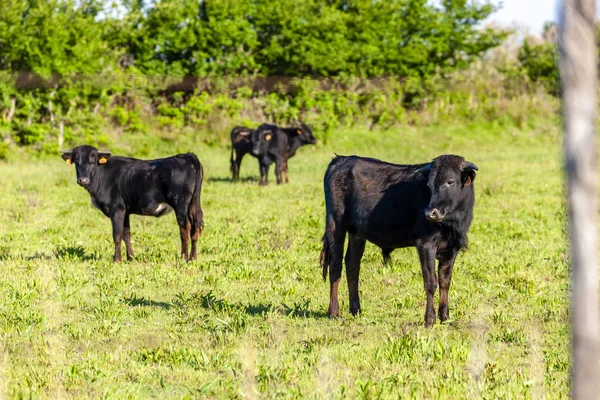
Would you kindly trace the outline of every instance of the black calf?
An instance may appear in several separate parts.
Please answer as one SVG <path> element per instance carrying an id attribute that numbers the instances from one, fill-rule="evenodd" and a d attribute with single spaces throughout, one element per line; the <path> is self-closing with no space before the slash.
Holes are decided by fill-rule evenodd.
<path id="1" fill-rule="evenodd" d="M 75 165 L 78 184 L 86 189 L 91 197 L 93 205 L 111 219 L 115 247 L 114 262 L 121 261 L 121 240 L 125 241 L 128 261 L 133 255 L 130 239 L 130 214 L 160 217 L 173 208 L 180 228 L 181 244 L 181 255 L 187 261 L 196 259 L 197 253 L 196 242 L 203 229 L 203 214 L 200 203 L 200 197 L 203 175 L 203 169 L 198 159 L 193 153 L 181 154 L 167 158 L 152 160 L 142 160 L 124 157 L 113 157 L 107 152 L 101 152 L 91 146 L 79 146 L 70 151 L 64 152 L 62 157 L 67 163 Z M 190 238 L 192 242 L 191 250 L 188 257 L 188 246 Z"/>
<path id="2" fill-rule="evenodd" d="M 459 250 L 467 246 L 467 232 L 472 220 L 474 203 L 474 182 L 477 167 L 460 156 L 452 155 L 441 155 L 430 163 L 415 165 L 398 165 L 356 156 L 334 158 L 327 169 L 324 179 L 326 210 L 326 226 L 321 257 L 324 279 L 329 268 L 330 289 L 329 316 L 339 317 L 338 288 L 341 275 L 345 239 L 348 235 L 348 248 L 345 256 L 346 274 L 349 288 L 350 310 L 354 316 L 361 310 L 358 291 L 360 263 L 367 240 L 381 248 L 386 260 L 393 249 L 405 247 L 416 247 L 420 260 L 427 299 L 424 325 L 431 326 L 436 320 L 433 301 L 438 282 L 435 271 L 435 262 L 437 258 L 440 294 L 438 315 L 441 321 L 448 319 L 448 295 L 454 262 Z"/>

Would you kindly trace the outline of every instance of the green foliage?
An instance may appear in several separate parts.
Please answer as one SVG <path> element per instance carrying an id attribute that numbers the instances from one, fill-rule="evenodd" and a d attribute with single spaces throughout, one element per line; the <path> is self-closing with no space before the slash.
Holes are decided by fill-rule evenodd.
<path id="1" fill-rule="evenodd" d="M 496 86 L 482 81 L 499 77 L 485 72 L 472 78 L 470 89 L 463 78 L 475 60 L 502 41 L 508 33 L 479 27 L 496 8 L 486 1 L 446 0 L 434 3 L 423 0 L 282 0 L 278 1 L 254 0 L 161 0 L 153 2 L 124 1 L 121 8 L 100 0 L 0 0 L 0 133 L 4 141 L 43 152 L 83 142 L 99 143 L 119 140 L 119 136 L 149 132 L 152 126 L 161 126 L 161 140 L 173 140 L 183 132 L 196 131 L 207 144 L 226 144 L 232 125 L 272 122 L 289 125 L 301 120 L 313 126 L 318 137 L 327 141 L 337 128 L 358 126 L 376 129 L 441 122 L 452 118 L 521 120 L 528 118 L 517 106 L 507 111 L 506 103 L 536 92 L 538 86 L 553 80 L 542 56 L 532 45 L 524 50 L 520 67 L 505 70 L 516 72 L 512 83 L 500 80 Z M 524 82 L 521 70 L 526 70 L 534 84 L 516 91 L 506 89 Z"/>
<path id="2" fill-rule="evenodd" d="M 528 40 L 525 40 L 518 53 L 518 59 L 525 70 L 529 78 L 532 82 L 541 83 L 547 87 L 552 93 L 558 93 L 559 80 L 558 57 L 556 44 L 552 43 L 545 43 L 535 44 Z"/>
<path id="3" fill-rule="evenodd" d="M 337 2 L 318 0 L 293 0 L 265 1 L 245 0 L 229 1 L 159 0 L 146 11 L 138 9 L 130 13 L 128 35 L 119 42 L 134 58 L 138 67 L 148 75 L 193 76 L 258 73 L 268 76 L 330 76 L 349 75 L 370 77 L 388 75 L 425 77 L 462 68 L 489 49 L 499 44 L 507 34 L 489 29 L 477 29 L 476 25 L 487 18 L 494 10 L 493 5 L 461 0 L 445 0 L 438 7 L 421 0 L 394 0 L 382 1 L 360 0 Z"/>

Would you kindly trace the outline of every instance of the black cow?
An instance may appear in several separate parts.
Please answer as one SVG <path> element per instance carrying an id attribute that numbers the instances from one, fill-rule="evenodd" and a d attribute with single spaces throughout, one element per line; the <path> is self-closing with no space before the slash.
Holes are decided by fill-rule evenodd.
<path id="1" fill-rule="evenodd" d="M 285 174 L 285 182 L 289 183 L 288 168 L 288 160 L 295 155 L 296 151 L 302 146 L 316 143 L 316 139 L 309 128 L 303 124 L 299 127 L 285 128 L 281 128 L 274 125 L 263 124 L 252 134 L 253 154 L 259 158 L 260 170 L 261 173 L 260 184 L 264 185 L 268 184 L 268 174 L 269 166 L 274 162 L 276 165 L 276 177 L 278 185 L 282 183 L 282 174 Z"/>
<path id="2" fill-rule="evenodd" d="M 242 159 L 246 153 L 250 153 L 252 156 L 257 157 L 252 152 L 253 147 L 252 142 L 252 136 L 255 130 L 245 127 L 237 126 L 231 130 L 231 138 L 232 146 L 230 160 L 232 176 L 232 180 L 235 181 L 239 179 L 239 172 Z M 235 160 L 234 157 L 234 151 L 235 153 Z"/>
<path id="3" fill-rule="evenodd" d="M 438 283 L 435 272 L 435 259 L 439 260 L 438 269 L 440 293 L 439 308 L 439 317 L 442 322 L 448 318 L 448 293 L 455 259 L 459 251 L 467 246 L 467 232 L 472 220 L 474 201 L 474 181 L 478 168 L 472 163 L 457 155 L 441 155 L 430 163 L 415 165 L 399 165 L 355 156 L 334 158 L 327 169 L 324 179 L 326 210 L 326 225 L 321 256 L 324 280 L 329 267 L 330 291 L 330 300 L 328 312 L 331 317 L 339 317 L 338 289 L 341 273 L 345 238 L 348 232 L 348 246 L 345 258 L 351 312 L 354 316 L 361 311 L 358 291 L 360 263 L 367 240 L 380 247 L 386 257 L 395 248 L 416 247 L 420 260 L 427 299 L 424 325 L 429 326 L 435 323 L 436 318 L 433 301 Z"/>
<path id="4" fill-rule="evenodd" d="M 102 152 L 91 146 L 83 145 L 63 153 L 62 157 L 68 164 L 75 164 L 78 184 L 88 191 L 95 206 L 111 219 L 115 247 L 114 262 L 121 261 L 121 240 L 125 241 L 128 261 L 133 258 L 133 252 L 130 241 L 130 214 L 160 217 L 173 208 L 180 228 L 181 244 L 181 255 L 187 261 L 196 259 L 197 255 L 196 242 L 203 229 L 203 213 L 200 203 L 200 195 L 203 177 L 203 168 L 198 159 L 193 153 L 181 154 L 167 158 L 152 160 L 142 160 L 124 157 L 113 157 L 107 152 Z M 192 242 L 191 251 L 188 259 L 188 246 L 190 238 Z"/>

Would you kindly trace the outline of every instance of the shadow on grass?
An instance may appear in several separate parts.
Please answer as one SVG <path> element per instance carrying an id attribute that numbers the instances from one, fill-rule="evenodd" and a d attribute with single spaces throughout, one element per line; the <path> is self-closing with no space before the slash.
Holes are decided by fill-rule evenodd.
<path id="1" fill-rule="evenodd" d="M 131 297 L 123 298 L 123 302 L 128 305 L 133 306 L 139 306 L 154 307 L 161 308 L 167 310 L 172 307 L 172 303 L 162 302 L 158 302 L 151 300 L 147 299 L 143 297 L 129 296 Z"/>
<path id="2" fill-rule="evenodd" d="M 246 314 L 253 316 L 258 316 L 272 312 L 291 317 L 300 317 L 316 319 L 324 318 L 328 318 L 328 314 L 326 312 L 313 310 L 311 308 L 309 302 L 303 302 L 301 303 L 295 303 L 291 306 L 286 304 L 279 305 L 275 305 L 271 303 L 261 303 L 245 305 L 239 305 L 244 309 Z"/>
<path id="3" fill-rule="evenodd" d="M 132 296 L 123 299 L 124 303 L 133 306 L 142 306 L 159 307 L 164 309 L 179 308 L 201 308 L 214 311 L 214 312 L 229 313 L 241 312 L 251 316 L 260 316 L 271 313 L 282 315 L 289 317 L 314 318 L 313 319 L 329 318 L 326 312 L 311 309 L 310 300 L 303 300 L 292 305 L 267 303 L 244 304 L 240 302 L 230 303 L 226 300 L 217 298 L 211 291 L 203 293 L 184 293 L 176 295 L 173 303 L 158 302 L 141 297 Z"/>
<path id="4" fill-rule="evenodd" d="M 207 181 L 210 182 L 226 182 L 235 183 L 239 182 L 244 183 L 253 183 L 258 182 L 258 179 L 254 177 L 247 177 L 241 178 L 237 181 L 233 181 L 231 177 L 208 177 Z"/>
<path id="5" fill-rule="evenodd" d="M 94 261 L 98 260 L 97 254 L 86 254 L 86 250 L 81 246 L 59 246 L 54 252 L 55 257 L 62 260 L 67 259 L 85 261 L 94 260 Z"/>
<path id="6" fill-rule="evenodd" d="M 0 254 L 0 261 L 37 261 L 35 260 L 44 261 L 48 261 L 56 258 L 52 255 L 44 253 L 37 252 L 32 255 L 15 255 L 8 253 L 4 253 Z"/>

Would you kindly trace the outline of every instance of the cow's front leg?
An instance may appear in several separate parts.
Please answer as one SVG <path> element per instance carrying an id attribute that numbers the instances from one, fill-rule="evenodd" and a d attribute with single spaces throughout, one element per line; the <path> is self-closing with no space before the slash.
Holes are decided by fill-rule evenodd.
<path id="1" fill-rule="evenodd" d="M 285 179 L 285 183 L 289 183 L 288 168 L 288 160 L 285 160 L 283 164 L 283 172 Z"/>
<path id="2" fill-rule="evenodd" d="M 124 229 L 125 209 L 119 209 L 114 212 L 111 218 L 113 237 L 115 249 L 113 261 L 116 262 L 121 262 L 121 242 L 123 238 L 124 233 Z"/>
<path id="3" fill-rule="evenodd" d="M 275 173 L 276 171 L 276 177 L 277 183 L 278 185 L 282 183 L 282 178 L 283 160 L 279 158 L 276 161 L 276 168 Z"/>
<path id="4" fill-rule="evenodd" d="M 268 184 L 268 175 L 269 167 L 270 166 L 261 164 L 260 167 L 260 173 L 261 175 L 259 183 L 260 186 L 264 186 Z"/>
<path id="5" fill-rule="evenodd" d="M 438 315 L 441 322 L 443 322 L 447 320 L 449 316 L 448 307 L 448 294 L 452 276 L 453 266 L 458 252 L 454 251 L 446 257 L 440 258 L 438 268 L 438 276 L 440 292 Z"/>
<path id="6" fill-rule="evenodd" d="M 126 248 L 127 260 L 130 261 L 133 259 L 134 255 L 131 243 L 130 222 L 130 215 L 126 214 L 124 218 L 124 223 L 123 238 L 125 242 Z"/>
<path id="7" fill-rule="evenodd" d="M 436 251 L 434 243 L 425 242 L 417 243 L 417 249 L 419 256 L 422 269 L 423 280 L 427 298 L 426 302 L 425 321 L 425 327 L 431 327 L 436 321 L 436 316 L 434 306 L 434 296 L 438 285 L 435 272 L 435 257 Z"/>

